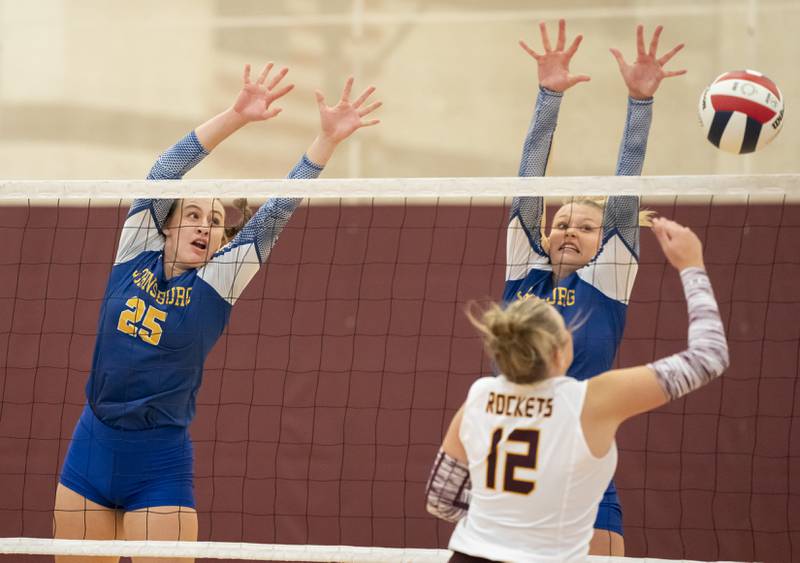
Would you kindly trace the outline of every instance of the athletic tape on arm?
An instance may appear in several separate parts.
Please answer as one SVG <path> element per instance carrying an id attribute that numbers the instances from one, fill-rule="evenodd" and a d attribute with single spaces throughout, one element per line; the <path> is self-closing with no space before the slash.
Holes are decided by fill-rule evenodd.
<path id="1" fill-rule="evenodd" d="M 429 513 L 441 519 L 451 522 L 457 522 L 466 515 L 469 507 L 469 494 L 471 487 L 468 467 L 464 464 L 446 454 L 443 450 L 439 450 L 427 486 L 427 497 L 426 508 Z"/>

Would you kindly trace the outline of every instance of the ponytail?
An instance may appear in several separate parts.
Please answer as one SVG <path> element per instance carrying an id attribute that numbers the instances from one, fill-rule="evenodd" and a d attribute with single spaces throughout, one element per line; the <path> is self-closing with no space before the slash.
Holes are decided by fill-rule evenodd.
<path id="1" fill-rule="evenodd" d="M 253 215 L 253 213 L 249 206 L 246 198 L 237 198 L 233 203 L 234 207 L 240 211 L 241 217 L 238 223 L 235 225 L 225 227 L 224 235 L 225 237 L 224 242 L 228 242 L 234 238 L 244 227 Z"/>

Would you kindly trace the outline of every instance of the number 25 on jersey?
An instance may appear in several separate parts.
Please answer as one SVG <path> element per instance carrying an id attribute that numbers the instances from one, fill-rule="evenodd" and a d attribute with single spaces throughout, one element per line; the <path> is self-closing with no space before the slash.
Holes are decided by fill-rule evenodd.
<path id="1" fill-rule="evenodd" d="M 167 313 L 153 306 L 148 307 L 146 303 L 141 299 L 137 297 L 132 297 L 127 300 L 125 304 L 127 308 L 123 309 L 119 317 L 117 328 L 120 331 L 131 336 L 136 337 L 152 345 L 158 345 L 163 332 L 161 324 L 167 317 Z"/>
<path id="2" fill-rule="evenodd" d="M 513 442 L 527 445 L 527 454 L 506 453 L 502 482 L 502 491 L 526 495 L 530 494 L 535 488 L 535 481 L 519 479 L 514 475 L 517 468 L 535 470 L 537 466 L 539 439 L 539 430 L 525 429 L 516 428 L 507 436 L 506 443 Z M 498 458 L 498 446 L 503 436 L 503 427 L 496 429 L 492 435 L 490 450 L 487 461 L 486 487 L 490 489 L 496 489 Z"/>

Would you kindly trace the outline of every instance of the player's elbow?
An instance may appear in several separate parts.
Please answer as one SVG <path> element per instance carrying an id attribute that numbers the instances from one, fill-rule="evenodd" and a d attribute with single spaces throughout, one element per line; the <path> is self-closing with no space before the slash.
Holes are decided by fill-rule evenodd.
<path id="1" fill-rule="evenodd" d="M 461 507 L 446 502 L 442 502 L 442 499 L 433 494 L 429 491 L 426 505 L 426 509 L 428 513 L 438 518 L 452 523 L 456 523 L 464 517 L 467 511 L 466 507 Z"/>
<path id="2" fill-rule="evenodd" d="M 471 485 L 468 468 L 465 464 L 450 456 L 442 450 L 440 450 L 434 463 L 426 489 L 426 509 L 432 515 L 449 522 L 457 522 L 468 512 Z"/>
<path id="3" fill-rule="evenodd" d="M 727 342 L 724 338 L 712 343 L 706 343 L 706 345 L 696 350 L 695 353 L 703 370 L 708 374 L 708 378 L 711 379 L 721 376 L 727 370 L 730 365 L 730 357 Z"/>
<path id="4" fill-rule="evenodd" d="M 720 358 L 721 368 L 722 372 L 726 371 L 730 366 L 730 359 L 728 346 L 726 340 L 724 340 L 719 348 L 718 353 Z"/>

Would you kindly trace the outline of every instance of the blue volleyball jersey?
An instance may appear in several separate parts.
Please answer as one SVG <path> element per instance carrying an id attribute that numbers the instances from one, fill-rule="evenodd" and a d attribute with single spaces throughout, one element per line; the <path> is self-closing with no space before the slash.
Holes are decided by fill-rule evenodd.
<path id="1" fill-rule="evenodd" d="M 233 305 L 266 260 L 281 231 L 300 202 L 301 198 L 274 198 L 268 200 L 233 239 L 214 254 L 207 264 L 169 279 L 165 279 L 163 261 L 164 238 L 162 229 L 174 199 L 138 199 L 133 202 L 123 227 L 116 256 L 101 308 L 91 373 L 86 388 L 88 401 L 96 416 L 104 423 L 115 428 L 137 430 L 168 426 L 187 427 L 194 415 L 196 396 L 201 383 L 205 358 L 224 330 Z M 155 164 L 147 179 L 179 179 L 207 155 L 193 131 L 164 153 Z M 287 177 L 292 178 L 316 178 L 322 170 L 304 155 Z"/>
<path id="2" fill-rule="evenodd" d="M 561 280 L 555 281 L 549 256 L 542 245 L 540 228 L 544 211 L 543 197 L 528 196 L 513 198 L 507 235 L 507 261 L 504 301 L 535 296 L 546 300 L 557 308 L 573 331 L 574 359 L 567 375 L 583 380 L 611 369 L 624 330 L 627 308 L 638 268 L 639 250 L 639 198 L 635 196 L 610 196 L 605 205 L 601 246 L 597 254 L 590 263 Z M 524 144 L 519 176 L 544 176 L 562 95 L 541 89 L 532 121 Z M 625 127 L 616 170 L 617 175 L 636 175 L 641 174 L 652 115 L 652 100 L 641 101 L 629 99 Z"/>

